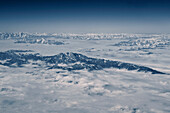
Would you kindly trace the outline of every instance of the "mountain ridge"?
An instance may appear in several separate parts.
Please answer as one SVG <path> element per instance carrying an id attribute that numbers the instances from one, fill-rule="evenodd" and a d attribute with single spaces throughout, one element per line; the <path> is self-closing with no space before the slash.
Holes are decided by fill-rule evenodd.
<path id="1" fill-rule="evenodd" d="M 96 58 L 89 57 L 78 53 L 68 52 L 64 53 L 60 53 L 56 55 L 52 56 L 42 56 L 39 54 L 38 53 L 34 54 L 26 53 L 26 52 L 30 52 L 30 50 L 8 50 L 10 51 L 0 52 L 0 60 L 3 61 L 4 61 L 4 63 L 0 62 L 0 65 L 8 66 L 9 67 L 13 67 L 13 64 L 16 64 L 16 67 L 23 67 L 24 64 L 29 64 L 30 62 L 30 60 L 36 61 L 41 60 L 39 61 L 45 62 L 48 69 L 56 69 L 54 68 L 71 71 L 74 70 L 79 70 L 86 69 L 89 71 L 97 70 L 101 70 L 105 68 L 110 68 L 125 69 L 129 71 L 131 71 L 135 70 L 138 72 L 150 72 L 153 74 L 166 74 L 166 73 L 159 71 L 153 69 L 148 67 L 138 65 L 130 63 L 127 63 L 119 61 L 108 60 Z M 61 64 L 65 64 L 65 66 L 59 65 Z M 26 54 L 23 54 L 24 51 Z"/>

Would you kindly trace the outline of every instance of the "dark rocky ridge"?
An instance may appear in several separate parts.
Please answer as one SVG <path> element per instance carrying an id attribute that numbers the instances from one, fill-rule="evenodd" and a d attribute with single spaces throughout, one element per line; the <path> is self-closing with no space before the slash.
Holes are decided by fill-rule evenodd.
<path id="1" fill-rule="evenodd" d="M 16 52 L 16 50 L 10 50 L 5 52 L 0 52 L 0 60 L 6 62 L 0 62 L 0 65 L 9 66 L 9 67 L 13 67 L 12 63 L 13 64 L 16 64 L 16 67 L 22 67 L 24 63 L 25 64 L 31 63 L 28 61 L 30 60 L 37 61 L 39 60 L 45 63 L 48 69 L 54 69 L 54 68 L 66 70 L 70 71 L 73 70 L 77 70 L 86 69 L 89 71 L 97 70 L 101 70 L 105 68 L 110 68 L 125 69 L 130 70 L 128 71 L 135 70 L 139 72 L 150 72 L 153 74 L 166 74 L 166 73 L 158 71 L 148 67 L 137 65 L 130 63 L 126 63 L 118 61 L 114 61 L 102 59 L 88 57 L 84 55 L 77 53 L 68 52 L 66 53 L 61 53 L 57 55 L 51 56 L 42 56 L 38 54 L 25 54 Z M 60 65 L 58 64 L 63 64 L 66 66 Z M 52 64 L 54 65 L 51 65 Z"/>

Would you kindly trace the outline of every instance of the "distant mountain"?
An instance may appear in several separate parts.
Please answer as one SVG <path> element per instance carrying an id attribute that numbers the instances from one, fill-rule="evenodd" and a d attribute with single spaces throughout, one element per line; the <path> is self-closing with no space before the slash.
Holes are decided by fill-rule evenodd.
<path id="1" fill-rule="evenodd" d="M 126 69 L 130 71 L 135 70 L 139 72 L 150 72 L 153 74 L 166 74 L 166 73 L 158 71 L 148 67 L 137 65 L 130 63 L 124 63 L 124 62 L 108 60 L 95 58 L 88 57 L 84 55 L 77 53 L 68 52 L 66 53 L 62 53 L 52 56 L 42 56 L 37 53 L 38 54 L 35 54 L 27 53 L 31 51 L 30 50 L 26 51 L 27 50 L 11 50 L 4 52 L 0 52 L 0 65 L 2 65 L 10 67 L 23 67 L 25 63 L 26 64 L 30 64 L 31 62 L 29 61 L 40 61 L 45 62 L 47 69 L 61 69 L 70 71 L 75 70 L 79 70 L 86 69 L 89 71 L 97 70 L 101 70 L 105 68 L 109 68 Z M 39 65 L 38 63 L 37 65 Z"/>
<path id="2" fill-rule="evenodd" d="M 14 33 L 1 33 L 0 31 L 0 40 L 4 40 L 11 39 L 16 40 L 23 39 L 27 40 L 25 39 L 39 39 L 43 38 L 44 39 L 48 38 L 65 39 L 71 39 L 88 40 L 110 40 L 115 38 L 132 39 L 132 38 L 134 39 L 141 38 L 145 39 L 146 38 L 161 38 L 159 37 L 164 38 L 164 37 L 167 38 L 168 36 L 169 35 L 159 34 L 134 34 L 120 33 L 108 34 L 98 33 L 100 34 L 96 33 L 83 33 L 79 34 L 69 33 L 28 33 L 24 32 Z M 120 45 L 124 45 L 124 41 L 123 43 L 118 44 Z"/>
<path id="3" fill-rule="evenodd" d="M 22 39 L 15 41 L 15 43 L 23 43 L 36 44 L 43 44 L 56 45 L 64 45 L 64 42 L 63 42 L 52 40 L 42 38 L 40 39 L 24 39 L 20 40 Z"/>
<path id="4" fill-rule="evenodd" d="M 125 51 L 126 49 L 126 51 L 130 51 L 145 50 L 152 49 L 161 48 L 159 49 L 164 48 L 170 46 L 170 38 L 165 37 L 163 38 L 157 38 L 151 37 L 153 38 L 147 38 L 133 39 L 126 41 L 122 41 L 118 43 L 111 45 L 112 46 L 126 47 Z"/>
<path id="5" fill-rule="evenodd" d="M 46 38 L 51 36 L 45 33 L 41 34 L 43 33 L 29 33 L 19 32 L 17 33 L 0 33 L 0 38 L 1 40 L 12 39 L 24 39 L 37 38 L 43 38 L 41 37 Z"/>

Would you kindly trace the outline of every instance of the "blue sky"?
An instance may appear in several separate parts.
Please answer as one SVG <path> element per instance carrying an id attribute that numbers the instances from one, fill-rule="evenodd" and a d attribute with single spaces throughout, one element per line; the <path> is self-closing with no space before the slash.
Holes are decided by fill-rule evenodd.
<path id="1" fill-rule="evenodd" d="M 136 33 L 169 33 L 170 25 L 170 1 L 166 0 L 0 0 L 0 31 L 3 32 L 55 32 L 62 33 L 60 32 L 81 33 L 91 32 L 104 33 L 117 33 L 121 32 Z"/>

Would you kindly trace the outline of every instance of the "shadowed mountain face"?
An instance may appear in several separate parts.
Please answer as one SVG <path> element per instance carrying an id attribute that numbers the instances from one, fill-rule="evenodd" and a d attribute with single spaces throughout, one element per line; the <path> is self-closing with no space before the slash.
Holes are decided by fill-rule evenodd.
<path id="1" fill-rule="evenodd" d="M 10 50 L 5 52 L 0 52 L 0 65 L 2 65 L 10 67 L 23 67 L 25 63 L 26 64 L 30 64 L 32 60 L 33 61 L 40 61 L 44 62 L 47 69 L 61 69 L 70 71 L 75 70 L 79 70 L 86 69 L 89 71 L 97 70 L 101 70 L 105 68 L 109 68 L 126 69 L 130 71 L 133 70 L 135 70 L 139 72 L 150 72 L 153 74 L 166 74 L 166 73 L 158 71 L 148 67 L 137 65 L 129 63 L 126 63 L 118 61 L 104 60 L 106 59 L 91 58 L 81 54 L 69 52 L 65 53 L 61 53 L 53 56 L 42 56 L 38 54 L 32 54 L 27 52 L 33 52 L 30 50 Z M 25 53 L 26 52 L 28 53 Z M 37 64 L 38 66 L 38 63 Z"/>

